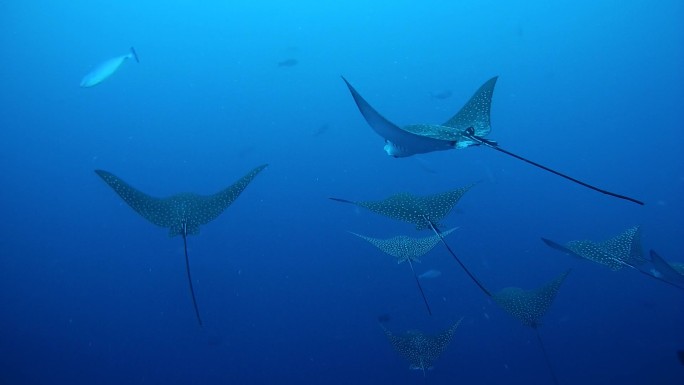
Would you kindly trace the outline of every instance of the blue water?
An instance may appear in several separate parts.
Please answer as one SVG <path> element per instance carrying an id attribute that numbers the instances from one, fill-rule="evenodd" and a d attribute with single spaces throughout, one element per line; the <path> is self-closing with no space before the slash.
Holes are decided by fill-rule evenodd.
<path id="1" fill-rule="evenodd" d="M 684 145 L 684 4 L 680 1 L 378 1 L 173 1 L 6 1 L 0 5 L 0 44 L 3 54 L 0 100 L 0 384 L 379 384 L 548 384 L 552 381 L 534 334 L 487 299 L 440 246 L 416 265 L 417 273 L 438 269 L 442 276 L 422 282 L 435 315 L 428 317 L 407 265 L 397 263 L 346 231 L 377 237 L 430 235 L 408 225 L 326 199 L 332 196 L 357 200 L 380 199 L 400 191 L 429 195 L 477 182 L 443 224 L 461 227 L 447 239 L 463 260 L 493 291 L 508 286 L 534 288 L 573 268 L 539 329 L 561 384 L 680 384 L 684 371 L 674 352 L 684 348 L 684 299 L 682 291 L 629 270 L 614 272 L 599 264 L 570 258 L 544 245 L 539 238 L 605 240 L 636 224 L 642 226 L 644 249 L 654 248 L 667 260 L 684 262 L 684 164 L 681 149 Z M 384 154 L 382 140 L 364 122 L 339 75 L 344 75 L 381 113 L 398 124 L 446 121 L 490 76 L 500 76 L 493 98 L 491 138 L 510 150 L 607 189 L 645 200 L 643 207 L 593 192 L 484 147 L 395 159 Z M 181 239 L 145 221 L 119 199 L 92 170 L 107 169 L 148 194 L 166 196 L 185 191 L 207 194 L 219 191 L 262 162 L 271 164 L 222 215 L 188 239 L 195 290 L 206 327 L 198 327 L 188 292 Z M 464 316 L 451 344 L 425 379 L 393 350 L 375 321 L 379 314 L 390 314 L 388 328 L 398 333 L 413 329 L 435 334 Z M 96 88 L 79 88 L 80 79 L 100 61 L 125 53 L 133 44 L 142 62 L 130 61 Z M 441 100 L 430 95 L 448 90 L 453 96 Z M 286 59 L 297 59 L 296 66 L 277 66 Z"/>

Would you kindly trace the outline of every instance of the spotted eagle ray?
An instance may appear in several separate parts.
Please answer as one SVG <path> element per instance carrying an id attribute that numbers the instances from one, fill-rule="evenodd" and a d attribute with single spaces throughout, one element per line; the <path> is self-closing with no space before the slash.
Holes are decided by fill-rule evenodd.
<path id="1" fill-rule="evenodd" d="M 161 227 L 168 228 L 170 237 L 181 235 L 183 239 L 187 276 L 194 309 L 198 322 L 202 327 L 202 321 L 195 296 L 191 275 L 187 247 L 187 236 L 198 234 L 200 226 L 209 223 L 218 217 L 226 208 L 230 206 L 249 184 L 267 165 L 262 165 L 255 168 L 238 180 L 232 185 L 212 195 L 201 195 L 193 193 L 183 193 L 164 198 L 156 198 L 139 191 L 112 173 L 102 170 L 94 170 L 98 175 L 135 211 L 150 222 Z"/>
<path id="2" fill-rule="evenodd" d="M 640 226 L 635 226 L 628 229 L 622 233 L 610 239 L 598 242 L 587 240 L 575 240 L 562 245 L 545 238 L 541 238 L 544 243 L 553 248 L 568 254 L 599 263 L 609 267 L 613 270 L 619 270 L 625 267 L 634 266 L 639 266 L 647 261 L 643 256 L 640 239 Z"/>
<path id="3" fill-rule="evenodd" d="M 561 285 L 571 270 L 567 270 L 554 280 L 539 288 L 532 290 L 526 290 L 516 287 L 507 287 L 498 292 L 492 294 L 492 299 L 508 313 L 520 321 L 525 325 L 534 329 L 538 339 L 548 367 L 553 378 L 554 383 L 558 383 L 557 379 L 545 347 L 538 329 L 540 325 L 540 320 L 547 311 L 554 299 Z"/>
<path id="4" fill-rule="evenodd" d="M 428 229 L 432 230 L 449 252 L 470 278 L 488 297 L 492 295 L 460 260 L 444 239 L 443 233 L 439 229 L 439 221 L 446 217 L 460 199 L 473 185 L 472 184 L 461 188 L 437 194 L 426 196 L 417 196 L 405 192 L 396 194 L 379 201 L 353 201 L 337 198 L 328 198 L 335 201 L 352 204 L 390 218 L 414 224 L 417 230 Z"/>
<path id="5" fill-rule="evenodd" d="M 430 307 L 412 263 L 412 261 L 420 262 L 420 258 L 432 249 L 440 240 L 438 235 L 420 238 L 416 238 L 405 236 L 397 236 L 387 239 L 382 239 L 369 237 L 351 232 L 356 236 L 365 240 L 387 254 L 397 258 L 397 263 L 408 262 L 419 290 L 423 299 L 429 315 L 432 315 Z M 441 233 L 445 237 L 457 229 L 453 228 Z"/>
<path id="6" fill-rule="evenodd" d="M 394 349 L 410 363 L 410 369 L 415 370 L 422 370 L 425 377 L 427 370 L 432 369 L 433 362 L 441 356 L 453 338 L 454 333 L 463 318 L 461 318 L 448 329 L 439 334 L 434 336 L 425 334 L 419 331 L 409 331 L 401 335 L 397 335 L 388 330 L 381 322 L 380 325 Z"/>
<path id="7" fill-rule="evenodd" d="M 139 64 L 139 58 L 134 48 L 130 46 L 129 52 L 125 54 L 106 60 L 98 65 L 86 75 L 85 75 L 80 84 L 81 87 L 92 87 L 102 82 L 111 76 L 129 59 L 134 59 Z"/>
<path id="8" fill-rule="evenodd" d="M 611 196 L 643 205 L 643 202 L 630 197 L 605 190 L 589 184 L 513 153 L 500 147 L 496 141 L 484 138 L 491 132 L 490 117 L 491 101 L 495 84 L 499 77 L 494 77 L 484 83 L 458 112 L 443 124 L 416 124 L 400 127 L 386 119 L 371 106 L 353 87 L 343 76 L 343 78 L 359 110 L 371 128 L 385 140 L 384 150 L 389 155 L 395 157 L 408 157 L 416 154 L 453 149 L 461 149 L 476 145 L 481 145 L 503 153 L 595 191 Z"/>

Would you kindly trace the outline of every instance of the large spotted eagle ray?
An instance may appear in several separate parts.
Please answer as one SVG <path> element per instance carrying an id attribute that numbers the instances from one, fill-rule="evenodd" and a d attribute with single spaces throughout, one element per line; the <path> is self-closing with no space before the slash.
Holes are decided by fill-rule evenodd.
<path id="1" fill-rule="evenodd" d="M 555 298 L 560 287 L 571 270 L 567 270 L 552 281 L 541 287 L 533 290 L 526 290 L 516 287 L 507 287 L 498 292 L 492 294 L 492 299 L 508 313 L 520 321 L 525 325 L 534 329 L 544 355 L 546 363 L 551 373 L 554 383 L 558 383 L 557 379 L 539 332 L 540 320 L 546 312 Z"/>
<path id="2" fill-rule="evenodd" d="M 201 327 L 202 321 L 195 296 L 191 275 L 187 247 L 187 235 L 199 234 L 199 227 L 217 218 L 226 208 L 230 206 L 248 185 L 267 165 L 261 165 L 250 171 L 232 185 L 212 195 L 207 196 L 191 193 L 183 193 L 164 198 L 156 198 L 139 191 L 112 173 L 102 170 L 94 170 L 130 207 L 143 217 L 155 225 L 169 229 L 169 236 L 173 237 L 179 235 L 183 237 L 187 277 L 195 313 Z"/>
<path id="3" fill-rule="evenodd" d="M 390 218 L 414 224 L 418 230 L 427 229 L 432 230 L 449 252 L 470 278 L 487 296 L 492 296 L 489 291 L 469 270 L 461 261 L 446 242 L 442 233 L 439 229 L 441 220 L 447 216 L 460 199 L 473 185 L 469 185 L 464 187 L 437 194 L 426 196 L 418 196 L 408 193 L 399 193 L 379 201 L 353 201 L 337 198 L 329 198 L 335 201 L 352 204 Z"/>
<path id="4" fill-rule="evenodd" d="M 420 262 L 420 258 L 431 250 L 440 240 L 438 235 L 420 238 L 415 238 L 401 235 L 386 239 L 374 238 L 351 232 L 360 238 L 365 240 L 387 254 L 397 258 L 397 263 L 408 262 L 426 307 L 429 315 L 432 315 L 430 307 L 412 263 L 413 261 Z M 445 238 L 457 228 L 453 228 L 441 233 Z"/>
<path id="5" fill-rule="evenodd" d="M 643 205 L 643 202 L 630 197 L 605 190 L 589 184 L 513 153 L 500 147 L 497 142 L 485 138 L 491 130 L 490 121 L 491 100 L 496 82 L 499 77 L 493 77 L 482 85 L 462 108 L 451 118 L 442 124 L 417 124 L 400 127 L 386 119 L 371 106 L 353 87 L 343 76 L 343 79 L 352 95 L 359 110 L 371 128 L 385 140 L 384 149 L 388 155 L 395 157 L 406 157 L 422 153 L 445 150 L 466 148 L 475 145 L 482 145 L 508 155 L 593 190 L 604 194 Z"/>
<path id="6" fill-rule="evenodd" d="M 410 369 L 423 371 L 424 377 L 427 370 L 432 369 L 432 365 L 435 360 L 439 358 L 451 341 L 456 330 L 463 318 L 461 318 L 449 328 L 437 335 L 427 335 L 418 331 L 409 331 L 401 335 L 394 334 L 381 323 L 380 324 L 386 336 L 395 350 L 407 360 L 410 362 Z"/>

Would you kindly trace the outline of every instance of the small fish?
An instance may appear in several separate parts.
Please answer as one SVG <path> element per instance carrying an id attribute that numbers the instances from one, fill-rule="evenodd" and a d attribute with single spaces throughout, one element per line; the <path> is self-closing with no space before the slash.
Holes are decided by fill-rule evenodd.
<path id="1" fill-rule="evenodd" d="M 295 66 L 299 63 L 297 59 L 291 58 L 287 59 L 286 59 L 277 63 L 278 67 L 291 67 Z"/>
<path id="2" fill-rule="evenodd" d="M 433 269 L 429 269 L 431 270 L 428 270 L 418 276 L 419 279 L 433 279 L 438 277 L 442 275 L 441 271 Z"/>
<path id="3" fill-rule="evenodd" d="M 139 58 L 134 48 L 130 47 L 129 53 L 109 59 L 99 64 L 82 79 L 80 86 L 85 88 L 94 86 L 101 83 L 115 73 L 122 65 L 126 60 L 133 58 L 139 63 Z"/>
<path id="4" fill-rule="evenodd" d="M 435 92 L 431 92 L 431 95 L 433 98 L 442 100 L 450 98 L 453 94 L 451 90 L 443 90 L 441 91 Z"/>
<path id="5" fill-rule="evenodd" d="M 312 136 L 317 137 L 323 134 L 329 130 L 330 129 L 330 125 L 326 123 L 318 127 L 316 131 L 312 134 Z"/>

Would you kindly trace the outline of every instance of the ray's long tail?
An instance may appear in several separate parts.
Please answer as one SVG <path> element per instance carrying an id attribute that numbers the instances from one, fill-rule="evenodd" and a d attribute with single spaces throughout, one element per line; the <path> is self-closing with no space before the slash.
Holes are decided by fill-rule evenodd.
<path id="1" fill-rule="evenodd" d="M 534 329 L 539 343 L 545 359 L 547 366 L 552 377 L 553 383 L 557 385 L 558 384 L 558 380 L 556 376 L 555 372 L 553 368 L 549 357 L 542 339 L 538 329 L 536 326 Z"/>
<path id="2" fill-rule="evenodd" d="M 455 253 L 445 241 L 443 235 L 440 230 L 438 230 L 434 224 L 429 218 L 425 217 L 425 219 L 428 223 L 433 232 L 438 236 L 442 244 L 446 247 L 448 251 L 457 262 L 471 279 L 480 289 L 483 293 L 489 297 L 493 297 L 491 293 L 479 280 L 474 274 L 472 274 L 462 261 L 459 259 Z"/>
<path id="3" fill-rule="evenodd" d="M 183 232 L 184 252 L 185 256 L 186 268 L 190 291 L 195 312 L 200 327 L 204 326 L 203 325 L 199 310 L 197 303 L 193 286 L 193 282 L 191 276 L 189 260 L 187 246 L 187 234 L 184 227 Z"/>
<path id="4" fill-rule="evenodd" d="M 408 262 L 410 267 L 413 273 L 414 278 L 416 282 L 426 307 L 429 315 L 431 316 L 432 314 L 431 309 L 429 305 L 426 297 L 423 290 L 418 277 L 414 269 L 411 259 L 409 257 Z"/>
<path id="5" fill-rule="evenodd" d="M 462 135 L 480 144 L 525 162 L 539 168 L 576 183 L 585 187 L 604 194 L 635 203 L 640 205 L 644 205 L 644 202 L 627 196 L 611 192 L 597 187 L 550 168 L 499 147 L 496 143 L 475 135 L 473 129 L 470 128 Z"/>

